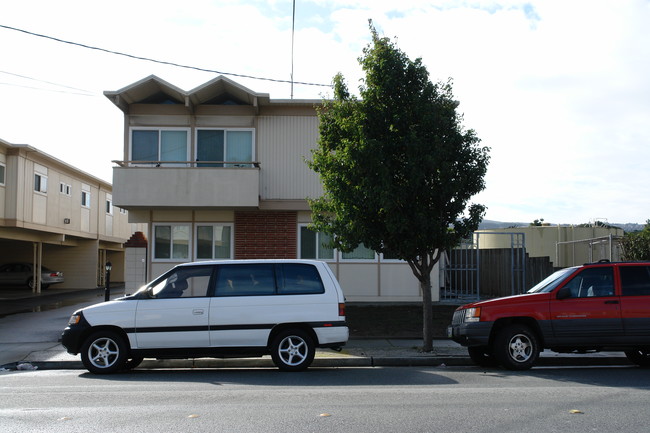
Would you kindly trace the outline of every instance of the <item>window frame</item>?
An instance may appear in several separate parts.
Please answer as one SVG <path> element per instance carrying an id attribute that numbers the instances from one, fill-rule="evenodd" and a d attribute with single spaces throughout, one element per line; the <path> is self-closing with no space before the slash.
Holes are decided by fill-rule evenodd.
<path id="1" fill-rule="evenodd" d="M 0 186 L 5 186 L 6 184 L 6 164 L 2 162 L 0 162 Z"/>
<path id="2" fill-rule="evenodd" d="M 255 160 L 256 150 L 255 141 L 256 143 L 255 128 L 235 128 L 213 127 L 197 127 L 194 132 L 194 153 L 197 167 L 202 167 L 201 162 L 197 159 L 199 150 L 199 131 L 224 131 L 224 136 L 223 157 L 221 161 L 228 162 L 226 158 L 228 151 L 228 132 L 251 132 L 251 161 L 249 162 L 242 161 L 238 164 L 215 164 L 205 163 L 204 167 L 232 168 L 233 167 L 252 167 Z"/>
<path id="3" fill-rule="evenodd" d="M 59 190 L 60 194 L 70 197 L 72 194 L 72 187 L 71 185 L 64 182 L 60 182 L 60 186 Z"/>
<path id="4" fill-rule="evenodd" d="M 48 176 L 40 172 L 34 172 L 34 183 L 33 187 L 35 192 L 40 194 L 47 195 Z"/>
<path id="5" fill-rule="evenodd" d="M 337 262 L 337 255 L 338 251 L 334 248 L 331 249 L 332 253 L 332 258 L 321 258 L 319 255 L 319 250 L 318 246 L 320 241 L 320 237 L 322 232 L 318 232 L 308 229 L 309 224 L 298 224 L 297 243 L 297 255 L 298 259 L 313 260 L 317 260 L 327 262 Z M 302 257 L 302 246 L 303 228 L 305 228 L 311 232 L 316 236 L 316 247 L 315 258 L 306 258 Z"/>
<path id="6" fill-rule="evenodd" d="M 182 263 L 191 261 L 193 252 L 193 230 L 192 223 L 184 222 L 156 222 L 152 224 L 152 262 L 177 262 Z M 187 248 L 187 257 L 174 257 L 174 249 L 173 228 L 176 227 L 187 227 L 188 231 Z M 157 257 L 158 250 L 159 248 L 157 243 L 156 230 L 159 227 L 166 227 L 170 227 L 169 256 L 168 258 L 164 257 Z"/>
<path id="7" fill-rule="evenodd" d="M 194 240 L 193 259 L 197 261 L 222 260 L 234 259 L 234 223 L 228 223 L 196 222 L 193 229 L 193 238 Z M 229 257 L 214 257 L 214 227 L 230 227 L 229 244 Z M 211 258 L 199 258 L 198 256 L 199 240 L 198 233 L 200 227 L 213 227 L 212 246 L 212 251 Z"/>
<path id="8" fill-rule="evenodd" d="M 189 166 L 190 156 L 190 144 L 191 128 L 185 127 L 158 127 L 136 126 L 131 126 L 129 129 L 129 166 L 142 167 L 160 166 L 169 167 L 185 167 Z M 184 131 L 186 136 L 185 149 L 185 160 L 188 162 L 182 163 L 167 163 L 161 160 L 162 131 Z M 158 135 L 157 144 L 157 159 L 150 162 L 133 162 L 133 131 L 157 131 Z"/>
<path id="9" fill-rule="evenodd" d="M 81 207 L 86 208 L 90 209 L 91 207 L 91 191 L 85 189 L 81 191 Z"/>

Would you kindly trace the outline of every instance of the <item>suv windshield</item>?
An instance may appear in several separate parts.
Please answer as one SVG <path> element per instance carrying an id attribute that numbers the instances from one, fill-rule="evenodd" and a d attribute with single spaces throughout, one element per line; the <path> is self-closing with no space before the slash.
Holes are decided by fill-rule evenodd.
<path id="1" fill-rule="evenodd" d="M 546 293 L 550 292 L 556 288 L 565 278 L 574 272 L 576 268 L 575 267 L 571 268 L 566 268 L 558 271 L 549 276 L 533 287 L 526 293 Z"/>

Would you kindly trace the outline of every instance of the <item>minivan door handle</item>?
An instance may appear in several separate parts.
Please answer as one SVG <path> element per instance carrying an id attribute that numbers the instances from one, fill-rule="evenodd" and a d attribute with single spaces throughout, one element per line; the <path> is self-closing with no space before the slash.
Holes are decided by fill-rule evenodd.
<path id="1" fill-rule="evenodd" d="M 204 314 L 204 310 L 202 309 L 194 309 L 193 311 L 193 315 L 202 315 Z"/>

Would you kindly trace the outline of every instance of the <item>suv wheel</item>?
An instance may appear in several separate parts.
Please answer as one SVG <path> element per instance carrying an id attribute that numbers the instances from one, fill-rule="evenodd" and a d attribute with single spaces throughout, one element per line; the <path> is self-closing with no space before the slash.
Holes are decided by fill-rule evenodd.
<path id="1" fill-rule="evenodd" d="M 634 350 L 625 352 L 626 357 L 632 362 L 642 367 L 650 367 L 650 351 L 646 348 L 639 348 Z"/>
<path id="2" fill-rule="evenodd" d="M 88 337 L 84 343 L 81 350 L 81 358 L 84 365 L 90 372 L 97 374 L 109 374 L 124 369 L 127 359 L 127 354 L 128 348 L 122 337 L 110 330 L 96 331 Z"/>
<path id="3" fill-rule="evenodd" d="M 278 334 L 271 345 L 271 355 L 274 363 L 280 370 L 287 371 L 300 371 L 309 367 L 313 360 L 315 355 L 315 347 L 312 338 L 304 331 L 297 329 L 291 329 Z"/>
<path id="4" fill-rule="evenodd" d="M 517 324 L 506 327 L 499 331 L 496 337 L 493 349 L 495 356 L 504 367 L 511 370 L 523 370 L 530 369 L 534 364 L 538 358 L 540 350 L 538 339 L 535 333 L 528 327 L 524 325 Z"/>

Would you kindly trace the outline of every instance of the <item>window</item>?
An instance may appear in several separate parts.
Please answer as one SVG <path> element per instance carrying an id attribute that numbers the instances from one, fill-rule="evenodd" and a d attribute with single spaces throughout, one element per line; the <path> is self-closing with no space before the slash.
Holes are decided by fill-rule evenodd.
<path id="1" fill-rule="evenodd" d="M 0 163 L 0 185 L 5 185 L 5 176 L 6 168 L 4 164 Z"/>
<path id="2" fill-rule="evenodd" d="M 106 214 L 111 215 L 113 214 L 113 210 L 112 201 L 111 199 L 107 199 L 106 202 Z"/>
<path id="3" fill-rule="evenodd" d="M 160 224 L 154 226 L 154 259 L 158 260 L 181 261 L 189 259 L 190 231 L 190 226 L 185 224 Z"/>
<path id="4" fill-rule="evenodd" d="M 71 185 L 69 185 L 63 182 L 60 182 L 60 193 L 69 196 L 71 196 Z"/>
<path id="5" fill-rule="evenodd" d="M 278 285 L 278 294 L 315 294 L 324 293 L 324 286 L 320 277 L 318 270 L 313 266 L 305 264 L 289 263 L 278 265 L 279 272 Z"/>
<path id="6" fill-rule="evenodd" d="M 155 283 L 150 289 L 152 297 L 159 298 L 201 297 L 204 297 L 208 295 L 210 279 L 213 271 L 213 266 L 194 266 L 190 267 L 177 269 Z"/>
<path id="7" fill-rule="evenodd" d="M 47 176 L 43 175 L 44 174 L 35 173 L 34 180 L 34 191 L 43 193 L 47 193 Z"/>
<path id="8" fill-rule="evenodd" d="M 334 260 L 334 250 L 323 245 L 330 241 L 330 236 L 324 233 L 313 231 L 306 226 L 300 226 L 299 241 L 299 257 L 302 259 Z"/>
<path id="9" fill-rule="evenodd" d="M 646 266 L 620 266 L 620 271 L 622 290 L 622 296 L 650 296 L 650 267 Z"/>
<path id="10" fill-rule="evenodd" d="M 231 225 L 215 224 L 211 225 L 197 225 L 196 232 L 196 257 L 198 260 L 209 259 L 228 259 L 232 257 L 232 229 Z"/>
<path id="11" fill-rule="evenodd" d="M 210 162 L 196 164 L 200 167 L 250 167 L 252 164 L 241 164 L 253 161 L 253 130 L 206 129 L 201 129 L 197 131 L 196 146 L 196 157 L 197 161 L 212 161 Z M 229 163 L 224 165 L 224 161 Z"/>
<path id="12" fill-rule="evenodd" d="M 143 165 L 157 164 L 161 161 L 176 161 L 164 165 L 171 166 L 185 166 L 189 157 L 188 152 L 188 129 L 131 129 L 131 160 L 138 165 L 145 164 Z M 151 160 L 151 164 L 146 162 Z"/>
<path id="13" fill-rule="evenodd" d="M 595 267 L 585 269 L 564 286 L 569 288 L 571 293 L 571 297 L 577 298 L 588 297 L 614 296 L 614 286 L 613 271 L 612 267 Z"/>
<path id="14" fill-rule="evenodd" d="M 376 256 L 375 252 L 371 249 L 368 248 L 364 245 L 360 245 L 352 251 L 348 253 L 342 253 L 341 258 L 344 260 L 375 260 Z"/>
<path id="15" fill-rule="evenodd" d="M 275 273 L 273 264 L 245 264 L 241 265 L 222 265 L 218 268 L 216 287 L 216 296 L 248 296 L 271 295 L 276 294 Z"/>
<path id="16" fill-rule="evenodd" d="M 81 194 L 81 204 L 83 207 L 90 208 L 90 201 L 91 195 L 89 191 L 82 191 Z"/>

